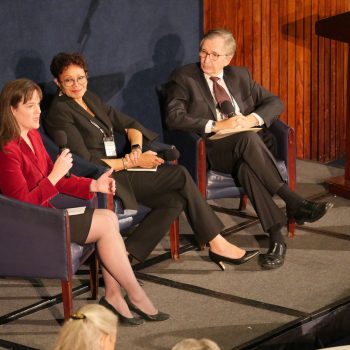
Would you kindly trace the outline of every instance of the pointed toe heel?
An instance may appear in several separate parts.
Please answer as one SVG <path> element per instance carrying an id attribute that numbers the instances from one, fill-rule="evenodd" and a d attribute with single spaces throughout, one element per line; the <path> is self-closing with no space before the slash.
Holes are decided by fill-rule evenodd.
<path id="1" fill-rule="evenodd" d="M 209 251 L 209 258 L 216 264 L 217 264 L 222 271 L 225 271 L 225 266 L 223 262 L 222 261 L 222 256 L 219 255 L 214 253 L 210 250 Z"/>
<path id="2" fill-rule="evenodd" d="M 240 258 L 236 259 L 223 256 L 215 253 L 210 250 L 209 251 L 209 258 L 215 263 L 219 266 L 222 271 L 225 271 L 225 266 L 223 262 L 231 263 L 232 264 L 236 265 L 240 265 L 250 260 L 259 254 L 259 250 L 256 250 L 246 251 L 244 255 Z"/>
<path id="3" fill-rule="evenodd" d="M 157 314 L 153 315 L 148 314 L 139 309 L 138 307 L 131 302 L 127 295 L 125 296 L 125 300 L 129 307 L 129 309 L 136 313 L 143 319 L 147 321 L 164 321 L 170 318 L 170 315 L 166 313 L 160 311 L 159 310 Z"/>
<path id="4" fill-rule="evenodd" d="M 134 317 L 130 318 L 124 316 L 117 311 L 105 298 L 106 297 L 102 297 L 99 302 L 99 304 L 103 306 L 115 314 L 118 318 L 120 322 L 121 323 L 125 325 L 132 326 L 137 326 L 142 324 L 146 322 L 143 319 Z"/>

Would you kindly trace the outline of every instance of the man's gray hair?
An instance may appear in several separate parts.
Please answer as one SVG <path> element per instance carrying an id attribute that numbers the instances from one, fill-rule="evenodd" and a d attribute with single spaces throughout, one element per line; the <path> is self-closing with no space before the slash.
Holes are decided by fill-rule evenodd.
<path id="1" fill-rule="evenodd" d="M 207 32 L 203 37 L 200 43 L 200 47 L 202 47 L 203 42 L 208 39 L 211 39 L 216 37 L 220 37 L 225 40 L 225 46 L 227 50 L 226 54 L 233 55 L 235 54 L 236 48 L 236 41 L 231 32 L 225 29 L 219 29 L 221 28 L 217 29 L 213 29 Z"/>

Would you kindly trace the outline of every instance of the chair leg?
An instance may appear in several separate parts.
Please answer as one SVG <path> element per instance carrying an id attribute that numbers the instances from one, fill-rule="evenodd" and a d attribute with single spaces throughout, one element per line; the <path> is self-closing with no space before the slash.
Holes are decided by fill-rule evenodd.
<path id="1" fill-rule="evenodd" d="M 288 237 L 294 237 L 295 233 L 295 220 L 293 219 L 289 219 L 288 222 Z"/>
<path id="2" fill-rule="evenodd" d="M 242 195 L 240 199 L 239 210 L 241 211 L 245 210 L 248 202 L 248 196 L 246 195 Z"/>
<path id="3" fill-rule="evenodd" d="M 171 255 L 173 260 L 178 260 L 179 258 L 179 218 L 175 219 L 177 220 L 174 220 L 170 227 L 170 232 L 169 230 L 170 237 Z"/>
<path id="4" fill-rule="evenodd" d="M 73 308 L 72 299 L 72 281 L 67 281 L 61 280 L 62 294 L 63 305 L 64 313 L 64 320 L 67 321 L 71 315 L 72 313 Z"/>
<path id="5" fill-rule="evenodd" d="M 92 297 L 95 301 L 98 297 L 99 279 L 99 265 L 97 256 L 96 252 L 91 256 L 90 261 L 90 288 Z"/>

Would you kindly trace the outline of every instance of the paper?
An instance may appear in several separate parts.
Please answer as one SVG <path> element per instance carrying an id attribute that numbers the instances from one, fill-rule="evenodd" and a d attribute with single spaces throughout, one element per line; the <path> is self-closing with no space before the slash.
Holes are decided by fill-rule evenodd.
<path id="1" fill-rule="evenodd" d="M 157 165 L 156 167 L 150 168 L 145 168 L 137 167 L 125 169 L 128 171 L 149 171 L 153 172 L 157 171 Z"/>
<path id="2" fill-rule="evenodd" d="M 69 208 L 65 209 L 68 211 L 68 215 L 70 216 L 82 214 L 85 212 L 86 207 L 85 206 L 83 207 L 79 207 Z"/>
<path id="3" fill-rule="evenodd" d="M 220 130 L 209 138 L 211 140 L 217 140 L 231 135 L 234 134 L 248 131 L 253 132 L 258 132 L 262 129 L 261 128 L 255 127 L 253 128 L 244 128 L 236 130 L 237 129 L 226 129 Z"/>

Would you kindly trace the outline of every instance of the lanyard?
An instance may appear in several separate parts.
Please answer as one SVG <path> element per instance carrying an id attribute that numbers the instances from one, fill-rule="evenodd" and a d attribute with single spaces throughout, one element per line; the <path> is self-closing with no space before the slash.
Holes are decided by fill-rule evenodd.
<path id="1" fill-rule="evenodd" d="M 103 134 L 104 138 L 108 136 L 106 134 L 105 132 L 98 124 L 91 120 L 90 119 L 90 123 L 94 126 Z"/>

